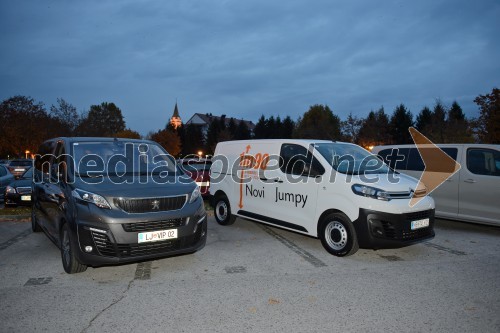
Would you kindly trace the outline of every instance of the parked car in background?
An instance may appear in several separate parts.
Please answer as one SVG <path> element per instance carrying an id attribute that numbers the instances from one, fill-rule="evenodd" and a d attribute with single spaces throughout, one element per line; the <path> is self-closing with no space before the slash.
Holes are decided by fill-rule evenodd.
<path id="1" fill-rule="evenodd" d="M 9 171 L 6 166 L 2 165 L 0 165 L 0 196 L 3 198 L 6 187 L 13 181 L 14 181 L 14 177 Z"/>
<path id="2" fill-rule="evenodd" d="M 212 163 L 210 159 L 199 159 L 195 158 L 193 159 L 183 159 L 178 161 L 180 166 L 182 170 L 188 174 L 196 183 L 200 188 L 201 193 L 204 197 L 209 195 L 210 178 L 210 174 L 209 174 Z"/>
<path id="3" fill-rule="evenodd" d="M 33 163 L 31 159 L 16 159 L 10 161 L 8 167 L 11 174 L 17 179 L 23 174 L 25 173 L 27 169 L 31 167 Z"/>
<path id="4" fill-rule="evenodd" d="M 4 202 L 5 206 L 31 206 L 32 183 L 33 177 L 33 168 L 30 167 L 19 179 L 13 180 L 10 184 L 6 186 L 4 193 Z"/>
<path id="5" fill-rule="evenodd" d="M 7 166 L 9 164 L 10 160 L 6 159 L 0 159 L 0 165 L 3 165 Z"/>
<path id="6" fill-rule="evenodd" d="M 430 194 L 435 200 L 436 209 L 435 213 L 437 217 L 495 225 L 500 225 L 500 145 L 470 144 L 438 144 L 437 146 L 461 165 L 461 169 Z M 387 164 L 387 157 L 391 154 L 393 149 L 398 149 L 398 154 L 405 158 L 390 166 L 397 171 L 401 172 L 419 179 L 425 167 L 424 163 L 417 148 L 413 145 L 392 145 L 388 146 L 378 146 L 373 148 L 372 152 L 379 155 Z"/>

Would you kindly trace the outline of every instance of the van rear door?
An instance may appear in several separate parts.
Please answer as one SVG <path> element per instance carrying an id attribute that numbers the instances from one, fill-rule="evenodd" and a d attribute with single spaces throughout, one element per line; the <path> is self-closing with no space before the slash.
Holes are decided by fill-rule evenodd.
<path id="1" fill-rule="evenodd" d="M 464 154 L 463 164 L 460 173 L 459 217 L 468 220 L 473 220 L 500 225 L 500 207 L 498 204 L 500 196 L 500 151 L 492 148 L 472 147 L 468 147 Z"/>

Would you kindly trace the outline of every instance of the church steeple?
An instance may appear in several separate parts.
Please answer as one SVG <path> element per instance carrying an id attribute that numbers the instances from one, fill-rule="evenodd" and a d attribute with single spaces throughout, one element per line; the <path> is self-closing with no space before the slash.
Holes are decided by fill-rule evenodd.
<path id="1" fill-rule="evenodd" d="M 173 128 L 176 129 L 182 125 L 182 121 L 179 114 L 177 102 L 176 101 L 173 114 L 170 120 L 170 123 Z"/>

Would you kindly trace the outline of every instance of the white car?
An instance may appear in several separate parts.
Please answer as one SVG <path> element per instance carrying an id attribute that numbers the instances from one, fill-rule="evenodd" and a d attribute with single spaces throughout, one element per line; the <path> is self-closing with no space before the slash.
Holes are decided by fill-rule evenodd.
<path id="1" fill-rule="evenodd" d="M 430 194 L 435 200 L 437 217 L 495 225 L 500 225 L 500 145 L 468 144 L 437 144 L 441 149 L 461 165 L 461 169 Z M 393 149 L 397 149 L 397 153 L 405 158 L 390 166 L 396 170 L 419 179 L 425 167 L 419 152 L 414 145 L 391 145 L 389 146 L 378 146 L 373 148 L 372 152 L 378 155 L 387 162 L 387 157 L 391 154 Z"/>
<path id="2" fill-rule="evenodd" d="M 394 179 L 395 173 L 368 151 L 354 144 L 312 140 L 277 140 L 253 140 L 222 142 L 218 144 L 212 162 L 210 192 L 217 222 L 222 225 L 232 224 L 239 217 L 275 226 L 319 238 L 327 251 L 335 256 L 346 256 L 355 253 L 359 247 L 372 248 L 400 247 L 434 237 L 434 200 L 417 189 L 417 179 L 405 176 Z M 410 205 L 410 200 L 416 194 L 420 195 L 417 205 Z M 375 169 L 372 164 L 379 164 Z"/>

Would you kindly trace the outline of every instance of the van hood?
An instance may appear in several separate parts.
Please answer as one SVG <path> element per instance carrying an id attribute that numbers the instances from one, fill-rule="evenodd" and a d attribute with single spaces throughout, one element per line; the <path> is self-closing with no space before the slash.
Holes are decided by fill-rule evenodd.
<path id="1" fill-rule="evenodd" d="M 391 175 L 384 174 L 379 174 L 367 175 L 364 177 L 357 176 L 353 176 L 351 183 L 354 184 L 359 184 L 374 187 L 383 190 L 387 192 L 406 192 L 415 191 L 418 181 L 416 178 L 400 173 Z M 392 179 L 388 178 L 392 177 Z"/>
<path id="2" fill-rule="evenodd" d="M 197 185 L 190 179 L 178 177 L 169 177 L 161 182 L 154 181 L 150 176 L 145 184 L 141 184 L 138 177 L 127 177 L 121 179 L 122 183 L 118 182 L 119 179 L 112 177 L 103 177 L 101 183 L 91 183 L 96 181 L 96 179 L 83 178 L 75 180 L 73 187 L 107 197 L 139 198 L 172 196 L 176 195 L 191 194 Z"/>

